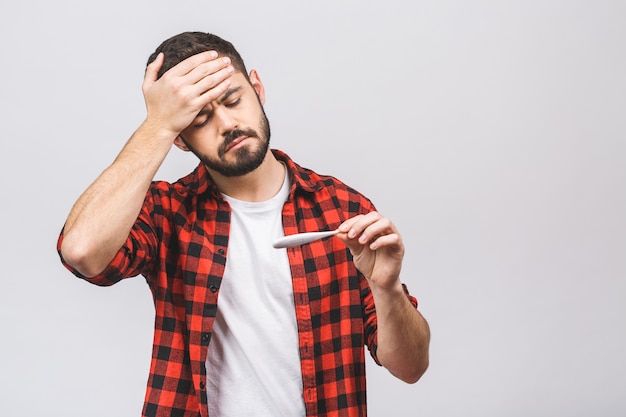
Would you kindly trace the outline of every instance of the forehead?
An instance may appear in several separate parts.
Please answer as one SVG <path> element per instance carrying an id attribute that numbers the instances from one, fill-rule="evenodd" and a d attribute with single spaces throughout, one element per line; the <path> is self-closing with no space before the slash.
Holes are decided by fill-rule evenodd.
<path id="1" fill-rule="evenodd" d="M 244 74 L 236 70 L 230 77 L 230 85 L 226 91 L 215 101 L 219 102 L 223 102 L 233 95 L 252 94 L 257 94 L 248 77 Z"/>
<path id="2" fill-rule="evenodd" d="M 236 87 L 248 88 L 252 89 L 252 86 L 249 79 L 247 75 L 236 69 L 235 70 L 231 75 L 230 78 L 231 84 L 231 88 Z"/>
<path id="3" fill-rule="evenodd" d="M 257 95 L 256 91 L 247 76 L 239 71 L 236 70 L 231 74 L 230 79 L 231 83 L 227 90 L 219 97 L 213 101 L 206 104 L 202 111 L 198 112 L 198 116 L 211 113 L 213 107 L 217 105 L 222 105 L 227 102 L 227 100 L 238 97 L 244 94 L 252 94 Z"/>

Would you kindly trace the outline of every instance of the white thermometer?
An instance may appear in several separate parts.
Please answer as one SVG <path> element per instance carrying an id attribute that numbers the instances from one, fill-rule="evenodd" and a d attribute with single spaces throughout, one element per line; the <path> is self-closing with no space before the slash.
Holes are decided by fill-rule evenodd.
<path id="1" fill-rule="evenodd" d="M 293 234 L 281 238 L 277 240 L 273 243 L 273 248 L 283 248 L 301 245 L 309 243 L 316 240 L 335 235 L 335 234 L 339 233 L 339 230 L 334 230 L 332 231 L 310 232 Z"/>

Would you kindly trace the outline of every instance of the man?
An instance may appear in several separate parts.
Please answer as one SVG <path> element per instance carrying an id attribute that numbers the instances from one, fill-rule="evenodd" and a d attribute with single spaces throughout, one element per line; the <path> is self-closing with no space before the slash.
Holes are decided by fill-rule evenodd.
<path id="1" fill-rule="evenodd" d="M 142 87 L 148 114 L 114 161 L 84 192 L 71 210 L 57 244 L 62 262 L 76 275 L 98 285 L 110 285 L 128 277 L 144 274 L 153 294 L 156 314 L 153 351 L 143 416 L 366 416 L 365 344 L 376 361 L 405 382 L 416 383 L 428 366 L 429 327 L 399 277 L 405 247 L 393 223 L 376 212 L 371 201 L 336 179 L 298 166 L 282 151 L 269 149 L 270 129 L 263 108 L 266 93 L 257 71 L 248 71 L 232 44 L 212 34 L 185 32 L 163 42 L 149 59 Z M 172 145 L 195 154 L 201 162 L 192 173 L 174 183 L 152 180 Z M 277 249 L 271 243 L 287 234 L 338 229 L 336 236 L 293 247 Z"/>

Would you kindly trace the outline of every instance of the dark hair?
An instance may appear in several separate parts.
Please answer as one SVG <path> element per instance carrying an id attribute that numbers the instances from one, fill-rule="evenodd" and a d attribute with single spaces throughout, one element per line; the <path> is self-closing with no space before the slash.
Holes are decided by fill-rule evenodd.
<path id="1" fill-rule="evenodd" d="M 150 56 L 148 60 L 147 65 L 154 61 L 160 52 L 164 52 L 164 62 L 158 73 L 159 78 L 167 71 L 182 61 L 189 57 L 199 53 L 211 50 L 215 51 L 221 56 L 225 56 L 229 57 L 234 68 L 242 73 L 247 77 L 247 71 L 242 58 L 232 44 L 216 35 L 210 33 L 196 32 L 183 32 L 164 41 Z"/>

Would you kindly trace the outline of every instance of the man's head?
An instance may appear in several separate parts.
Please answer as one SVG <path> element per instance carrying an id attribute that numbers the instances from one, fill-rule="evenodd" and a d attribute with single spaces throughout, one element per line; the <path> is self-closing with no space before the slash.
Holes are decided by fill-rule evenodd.
<path id="1" fill-rule="evenodd" d="M 220 57 L 228 57 L 234 70 L 229 79 L 229 87 L 220 97 L 206 104 L 199 112 L 191 124 L 180 132 L 174 143 L 177 147 L 194 153 L 210 171 L 225 177 L 243 176 L 255 170 L 264 160 L 269 150 L 270 131 L 269 124 L 263 108 L 264 100 L 264 89 L 258 74 L 253 69 L 248 75 L 242 58 L 230 42 L 210 33 L 194 32 L 184 32 L 163 42 L 149 58 L 148 65 L 156 59 L 159 53 L 163 53 L 163 62 L 157 76 L 161 78 L 166 72 L 194 55 L 208 51 L 216 51 Z"/>
<path id="2" fill-rule="evenodd" d="M 150 56 L 147 63 L 148 65 L 155 60 L 159 53 L 164 52 L 164 62 L 158 73 L 159 78 L 167 71 L 190 56 L 203 52 L 212 50 L 217 52 L 220 56 L 229 57 L 234 68 L 243 74 L 247 77 L 247 71 L 243 60 L 237 51 L 231 43 L 211 33 L 195 32 L 183 32 L 164 41 Z"/>

